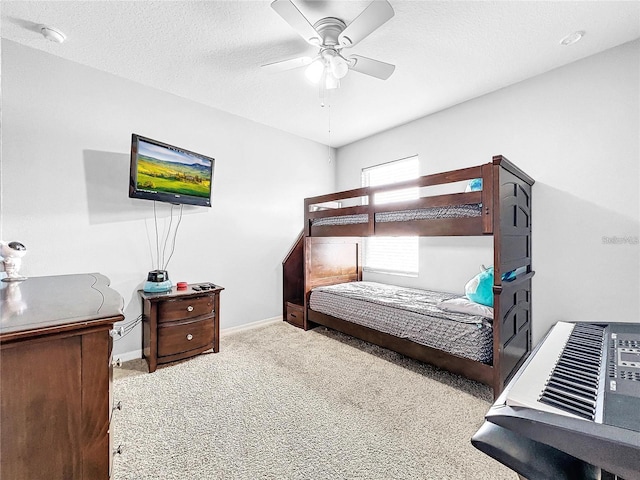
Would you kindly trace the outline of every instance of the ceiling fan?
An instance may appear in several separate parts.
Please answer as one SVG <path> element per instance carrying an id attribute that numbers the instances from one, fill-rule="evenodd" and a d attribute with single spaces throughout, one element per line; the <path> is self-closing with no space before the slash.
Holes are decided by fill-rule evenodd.
<path id="1" fill-rule="evenodd" d="M 326 17 L 319 20 L 312 25 L 290 0 L 274 0 L 270 6 L 308 43 L 319 49 L 315 57 L 305 56 L 262 65 L 265 70 L 277 72 L 306 66 L 305 75 L 311 82 L 320 84 L 321 98 L 325 89 L 338 89 L 340 80 L 351 70 L 385 80 L 393 73 L 395 66 L 391 64 L 358 55 L 345 56 L 343 50 L 354 46 L 394 16 L 394 11 L 387 0 L 374 0 L 348 26 L 343 20 L 333 17 Z"/>

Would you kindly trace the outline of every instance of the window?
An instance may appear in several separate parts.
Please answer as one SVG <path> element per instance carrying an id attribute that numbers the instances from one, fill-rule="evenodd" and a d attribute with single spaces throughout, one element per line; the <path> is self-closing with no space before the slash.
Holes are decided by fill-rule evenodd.
<path id="1" fill-rule="evenodd" d="M 385 273 L 409 275 L 418 275 L 418 256 L 419 246 L 418 237 L 366 237 L 364 244 L 364 270 Z M 408 180 L 419 177 L 419 159 L 417 155 L 408 158 L 362 169 L 362 186 L 375 186 Z M 373 199 L 374 204 L 382 204 L 415 199 L 419 198 L 419 189 L 416 187 L 377 194 Z"/>

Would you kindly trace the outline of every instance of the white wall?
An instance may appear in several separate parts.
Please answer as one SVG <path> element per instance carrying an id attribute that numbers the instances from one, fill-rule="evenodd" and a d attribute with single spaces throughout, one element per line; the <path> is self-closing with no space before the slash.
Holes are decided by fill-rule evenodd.
<path id="1" fill-rule="evenodd" d="M 640 41 L 635 41 L 344 147 L 337 154 L 337 186 L 340 190 L 359 187 L 360 170 L 364 167 L 416 154 L 420 155 L 422 171 L 426 174 L 485 163 L 495 154 L 503 154 L 536 180 L 533 190 L 533 260 L 536 273 L 533 285 L 533 338 L 536 343 L 557 320 L 640 321 L 640 257 L 639 233 L 640 183 L 639 113 L 640 109 Z M 464 284 L 477 270 L 480 263 L 492 264 L 491 240 L 483 238 L 430 238 L 421 240 L 420 278 L 367 276 L 387 281 L 463 293 Z M 606 244 L 602 237 L 630 237 L 631 243 Z"/>
<path id="2" fill-rule="evenodd" d="M 282 284 L 281 263 L 303 225 L 303 198 L 334 190 L 334 164 L 328 162 L 328 147 L 168 94 L 4 40 L 2 44 L 2 160 L 0 237 L 5 241 L 18 240 L 28 248 L 21 272 L 29 277 L 100 271 L 111 279 L 111 286 L 124 297 L 127 322 L 137 318 L 141 309 L 137 294 L 156 255 L 152 201 L 128 199 L 130 133 L 136 133 L 216 158 L 212 208 L 185 207 L 174 255 L 168 267 L 171 281 L 214 282 L 226 288 L 221 295 L 221 325 L 223 329 L 281 315 Z M 115 354 L 139 351 L 142 333 L 139 328 L 114 345 Z M 169 205 L 157 203 L 161 234 L 167 224 Z"/>
<path id="3" fill-rule="evenodd" d="M 173 281 L 213 281 L 224 286 L 221 309 L 223 329 L 281 315 L 281 261 L 302 226 L 302 198 L 334 190 L 334 170 L 327 160 L 327 147 L 4 40 L 2 44 L 2 132 L 0 238 L 24 242 L 28 249 L 22 272 L 32 276 L 99 271 L 111 278 L 112 286 L 124 297 L 127 321 L 137 318 L 141 310 L 136 294 L 151 267 L 155 247 L 152 203 L 127 198 L 130 133 L 135 132 L 217 158 L 212 209 L 186 207 L 169 273 Z M 638 237 L 640 200 L 639 93 L 640 42 L 636 41 L 339 149 L 337 153 L 337 189 L 359 186 L 360 168 L 419 153 L 424 174 L 488 162 L 493 154 L 504 154 L 536 179 L 533 202 L 534 308 L 534 342 L 557 320 L 639 321 L 640 251 L 638 244 L 605 244 L 602 237 Z M 492 263 L 491 240 L 486 238 L 422 238 L 420 278 L 393 277 L 387 281 L 461 292 L 465 281 L 476 272 L 480 263 Z M 140 349 L 140 329 L 115 344 L 116 354 Z M 168 216 L 168 206 L 158 204 L 161 230 Z"/>

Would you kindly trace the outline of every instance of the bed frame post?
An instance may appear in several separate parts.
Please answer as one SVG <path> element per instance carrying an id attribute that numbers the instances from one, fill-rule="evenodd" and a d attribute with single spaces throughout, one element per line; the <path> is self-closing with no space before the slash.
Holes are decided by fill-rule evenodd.
<path id="1" fill-rule="evenodd" d="M 504 386 L 501 371 L 501 364 L 503 348 L 502 335 L 502 320 L 501 304 L 500 300 L 502 291 L 501 281 L 500 264 L 502 239 L 501 236 L 502 232 L 500 228 L 501 224 L 500 191 L 500 168 L 499 164 L 491 164 L 492 174 L 491 173 L 492 184 L 491 189 L 492 197 L 493 213 L 492 220 L 494 263 L 493 308 L 494 308 L 493 331 L 493 379 L 492 384 L 494 400 L 499 396 Z"/>
<path id="2" fill-rule="evenodd" d="M 531 351 L 531 280 L 534 274 L 531 255 L 531 190 L 534 180 L 502 156 L 495 156 L 493 160 L 493 203 L 494 207 L 493 224 L 494 246 L 494 323 L 494 353 L 493 360 L 494 378 L 493 382 L 494 396 L 497 397 L 511 377 L 528 356 Z M 511 282 L 502 281 L 503 274 L 525 266 L 526 271 Z"/>
<path id="3" fill-rule="evenodd" d="M 489 163 L 482 166 L 482 176 L 483 180 L 482 195 L 482 226 L 484 234 L 492 234 L 494 231 L 494 224 L 493 220 L 494 216 L 499 216 L 499 209 L 498 207 L 497 214 L 494 205 L 498 205 L 494 201 L 494 168 L 493 164 Z"/>
<path id="4" fill-rule="evenodd" d="M 304 236 L 311 236 L 311 220 L 309 216 L 310 204 L 310 199 L 306 198 L 304 200 L 304 227 L 303 232 Z"/>

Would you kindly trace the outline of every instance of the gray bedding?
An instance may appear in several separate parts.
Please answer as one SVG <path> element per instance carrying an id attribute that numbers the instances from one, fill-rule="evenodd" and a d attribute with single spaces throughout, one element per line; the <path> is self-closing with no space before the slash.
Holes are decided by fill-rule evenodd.
<path id="1" fill-rule="evenodd" d="M 336 317 L 424 345 L 487 364 L 492 364 L 492 328 L 490 320 L 479 316 L 443 311 L 437 305 L 440 301 L 461 296 L 455 294 L 407 288 L 370 282 L 352 282 L 341 284 L 314 288 L 310 296 L 310 309 Z"/>
<path id="2" fill-rule="evenodd" d="M 482 208 L 481 204 L 468 204 L 466 205 L 460 205 L 440 207 L 434 207 L 418 209 L 375 213 L 375 222 L 395 222 L 432 219 L 445 218 L 454 218 L 477 217 L 482 215 Z M 315 226 L 359 224 L 368 222 L 368 214 L 351 215 L 335 216 L 315 219 L 311 224 Z"/>

